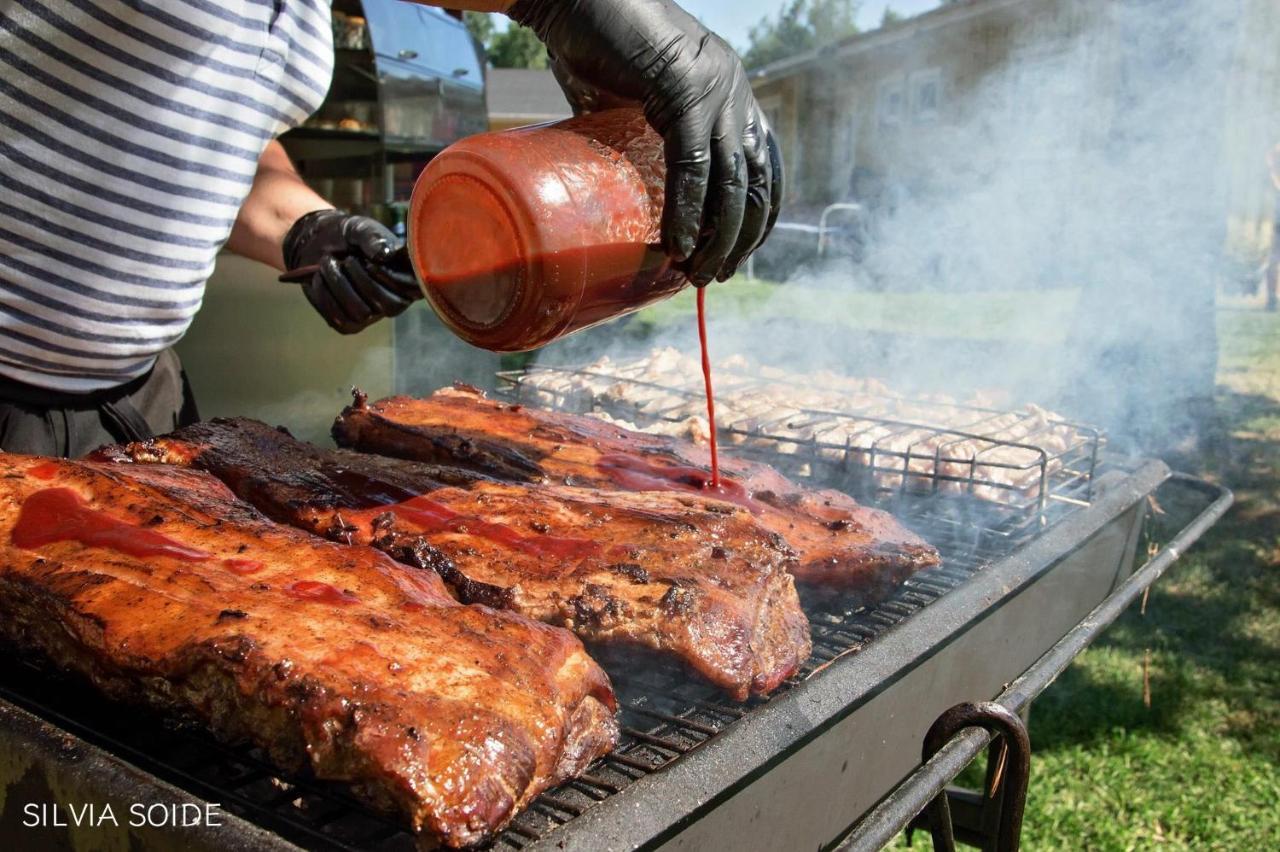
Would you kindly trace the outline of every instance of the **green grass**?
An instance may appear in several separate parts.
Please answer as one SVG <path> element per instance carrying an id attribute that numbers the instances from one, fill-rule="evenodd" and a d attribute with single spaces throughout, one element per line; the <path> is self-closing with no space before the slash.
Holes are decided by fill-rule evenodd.
<path id="1" fill-rule="evenodd" d="M 1024 849 L 1083 850 L 1179 849 L 1270 850 L 1280 844 L 1280 555 L 1280 316 L 1227 306 L 1218 312 L 1221 341 L 1219 412 L 1227 436 L 1220 450 L 1210 455 L 1204 474 L 1225 481 L 1236 491 L 1238 503 L 1231 513 L 1152 590 L 1144 615 L 1136 605 L 1035 702 L 1030 723 L 1033 743 L 1032 778 L 1024 829 Z M 1143 701 L 1143 661 L 1150 653 L 1150 708 Z"/>
<path id="2" fill-rule="evenodd" d="M 819 289 L 796 284 L 777 285 L 769 281 L 740 277 L 725 285 L 714 285 L 707 298 L 708 308 L 717 317 L 795 319 L 806 323 L 818 318 L 835 321 L 852 330 L 970 339 L 994 339 L 1043 343 L 1062 342 L 1043 335 L 1043 323 L 1027 323 L 1027 315 L 1071 316 L 1080 293 L 1076 290 L 1022 291 L 940 294 L 936 292 L 902 293 Z M 638 314 L 637 321 L 655 326 L 686 325 L 694 310 L 694 292 L 691 288 Z M 1058 325 L 1064 337 L 1070 325 L 1062 323 Z"/>

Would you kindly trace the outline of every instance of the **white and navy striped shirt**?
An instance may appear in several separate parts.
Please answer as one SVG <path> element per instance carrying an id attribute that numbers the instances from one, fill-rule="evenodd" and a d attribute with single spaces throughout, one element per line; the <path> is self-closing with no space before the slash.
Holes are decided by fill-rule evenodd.
<path id="1" fill-rule="evenodd" d="M 200 305 L 205 283 L 251 184 L 261 152 L 273 137 L 302 121 L 319 106 L 330 83 L 333 58 L 329 0 L 0 0 L 0 374 L 40 387 L 75 393 L 112 387 L 146 373 L 159 353 L 181 337 Z"/>

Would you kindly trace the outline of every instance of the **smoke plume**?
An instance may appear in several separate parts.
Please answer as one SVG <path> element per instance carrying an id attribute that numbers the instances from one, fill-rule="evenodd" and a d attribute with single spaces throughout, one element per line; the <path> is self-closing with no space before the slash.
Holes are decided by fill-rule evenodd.
<path id="1" fill-rule="evenodd" d="M 712 348 L 717 357 L 738 353 L 800 372 L 823 369 L 883 378 L 904 391 L 948 392 L 961 397 L 977 388 L 999 388 L 1011 402 L 1035 401 L 1107 428 L 1115 441 L 1158 451 L 1177 444 L 1211 404 L 1215 369 L 1214 293 L 1259 248 L 1228 229 L 1242 218 L 1241 185 L 1266 199 L 1264 153 L 1280 136 L 1274 92 L 1258 84 L 1258 57 L 1273 51 L 1274 11 L 1248 0 L 1082 0 L 1068 3 L 1031 0 L 1006 13 L 1012 35 L 975 78 L 962 82 L 943 77 L 943 104 L 934 123 L 863 138 L 858 146 L 909 145 L 913 162 L 875 176 L 882 191 L 864 199 L 833 195 L 824 200 L 864 202 L 866 237 L 857 262 L 838 259 L 769 269 L 777 288 L 717 283 L 710 294 Z M 623 358 L 657 344 L 691 350 L 696 341 L 692 316 L 674 318 L 657 340 L 615 323 L 550 346 L 537 357 L 555 363 L 587 362 L 603 353 Z M 812 129 L 799 146 L 815 158 L 832 124 L 821 110 L 842 108 L 837 100 L 802 104 L 799 127 Z M 826 59 L 812 80 L 833 92 L 842 83 L 839 59 Z M 799 207 L 782 212 L 786 222 L 814 214 Z M 867 80 L 859 92 L 876 92 L 876 80 Z M 875 152 L 853 150 L 854 163 Z M 832 169 L 849 158 L 831 156 Z M 863 96 L 859 109 L 876 109 Z"/>

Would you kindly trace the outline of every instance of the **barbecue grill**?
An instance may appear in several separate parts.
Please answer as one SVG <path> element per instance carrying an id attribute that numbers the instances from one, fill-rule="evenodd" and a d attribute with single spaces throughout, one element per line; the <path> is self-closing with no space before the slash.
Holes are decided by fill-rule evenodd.
<path id="1" fill-rule="evenodd" d="M 492 848 L 533 850 L 658 848 L 681 849 L 877 848 L 906 826 L 992 739 L 974 724 L 1004 733 L 990 761 L 988 784 L 1002 796 L 939 798 L 931 808 L 939 838 L 950 829 L 942 811 L 951 803 L 960 839 L 1016 838 L 1025 754 L 1016 716 L 1112 620 L 1227 509 L 1231 494 L 1149 460 L 1109 458 L 1098 431 L 1076 425 L 1068 448 L 1052 456 L 1022 440 L 1009 446 L 1041 453 L 1017 477 L 995 476 L 971 459 L 968 475 L 958 475 L 938 440 L 927 456 L 906 450 L 865 463 L 765 422 L 755 426 L 739 449 L 815 485 L 834 485 L 886 506 L 940 550 L 943 563 L 908 580 L 888 599 L 872 604 L 827 598 L 806 600 L 814 652 L 802 670 L 775 695 L 743 704 L 727 701 L 713 688 L 668 668 L 628 666 L 611 670 L 620 699 L 623 736 L 618 748 L 580 778 L 540 797 L 495 840 Z M 134 802 L 220 803 L 221 828 L 95 829 L 133 835 L 142 844 L 229 849 L 410 849 L 414 839 L 331 784 L 281 774 L 255 749 L 221 744 L 202 732 L 107 702 L 79 681 L 50 674 L 35 663 L 9 656 L 0 666 L 0 843 L 25 845 L 70 829 L 21 827 L 24 803 L 111 803 L 119 816 Z M 515 399 L 590 409 L 591 399 L 549 399 L 531 380 L 537 370 L 501 375 L 503 390 Z M 1165 543 L 1135 572 L 1135 555 L 1143 543 Z M 948 439 L 998 441 L 945 427 Z M 847 412 L 809 411 L 811 417 L 849 416 Z M 929 423 L 903 421 L 900 428 L 929 429 Z"/>

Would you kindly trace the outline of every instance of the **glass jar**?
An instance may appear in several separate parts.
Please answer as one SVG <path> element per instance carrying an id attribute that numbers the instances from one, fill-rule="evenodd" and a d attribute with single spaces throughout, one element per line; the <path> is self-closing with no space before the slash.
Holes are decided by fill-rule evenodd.
<path id="1" fill-rule="evenodd" d="M 492 351 L 525 351 L 672 296 L 688 283 L 658 246 L 665 173 L 662 141 L 637 109 L 614 109 L 550 124 L 473 136 L 456 143 L 432 160 L 418 179 L 411 197 L 408 225 L 410 256 L 429 303 L 447 326 L 465 341 Z"/>

